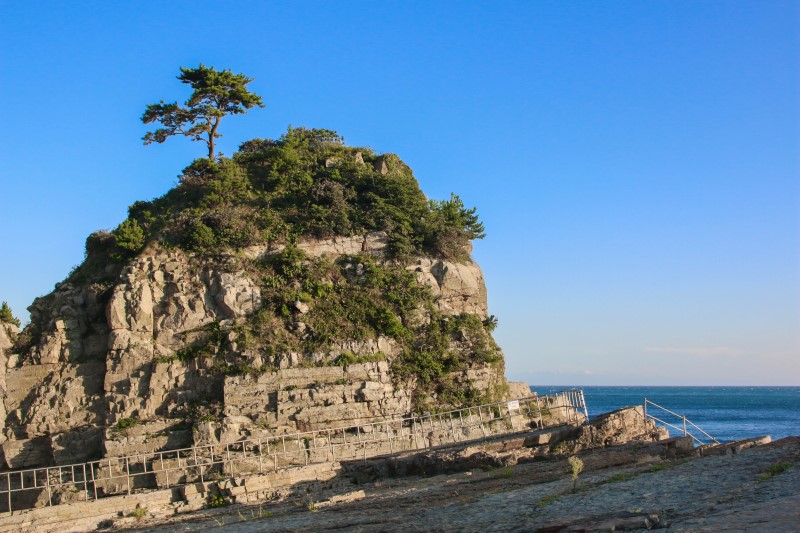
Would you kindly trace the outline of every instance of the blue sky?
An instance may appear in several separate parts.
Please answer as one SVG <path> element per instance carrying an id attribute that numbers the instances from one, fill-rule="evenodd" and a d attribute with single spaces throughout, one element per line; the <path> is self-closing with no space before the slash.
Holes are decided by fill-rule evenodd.
<path id="1" fill-rule="evenodd" d="M 34 297 L 47 293 L 82 259 L 84 238 L 93 230 L 116 227 L 133 201 L 163 195 L 189 161 L 203 155 L 203 145 L 176 138 L 163 145 L 143 147 L 140 117 L 147 103 L 185 98 L 188 94 L 175 78 L 179 66 L 213 65 L 254 76 L 251 88 L 264 97 L 267 108 L 223 121 L 219 150 L 230 155 L 247 138 L 279 136 L 290 124 L 336 129 L 351 143 L 398 154 L 411 165 L 427 195 L 445 199 L 452 190 L 479 210 L 489 233 L 473 253 L 487 275 L 491 312 L 500 318 L 496 336 L 506 354 L 508 376 L 538 384 L 800 384 L 800 8 L 795 1 L 543 2 L 29 2 L 6 0 L 0 3 L 0 97 L 4 103 L 0 173 L 0 296 L 21 316 Z"/>

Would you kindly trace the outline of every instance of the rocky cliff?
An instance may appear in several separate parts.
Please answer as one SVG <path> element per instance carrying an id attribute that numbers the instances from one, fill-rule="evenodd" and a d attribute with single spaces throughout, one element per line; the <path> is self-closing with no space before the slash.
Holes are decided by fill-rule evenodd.
<path id="1" fill-rule="evenodd" d="M 477 217 L 454 197 L 444 202 L 427 202 L 410 171 L 397 157 L 345 146 L 339 137 L 325 130 L 291 130 L 279 141 L 250 141 L 232 159 L 196 162 L 185 170 L 178 186 L 161 198 L 131 205 L 129 218 L 113 232 L 97 232 L 87 239 L 87 260 L 49 295 L 37 299 L 30 308 L 31 322 L 21 333 L 6 323 L 0 330 L 0 379 L 3 463 L 9 468 L 78 462 L 98 457 L 164 449 L 339 425 L 498 398 L 508 393 L 500 350 L 491 337 L 495 319 L 488 314 L 485 283 L 480 268 L 469 257 L 470 239 L 483 237 Z"/>

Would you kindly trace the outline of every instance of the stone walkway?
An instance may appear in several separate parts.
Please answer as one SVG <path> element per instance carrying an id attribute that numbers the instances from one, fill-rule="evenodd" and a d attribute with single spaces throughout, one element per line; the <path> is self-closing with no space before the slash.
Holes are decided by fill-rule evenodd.
<path id="1" fill-rule="evenodd" d="M 792 532 L 800 530 L 800 438 L 794 437 L 728 455 L 703 457 L 674 463 L 664 460 L 638 465 L 632 455 L 626 465 L 611 448 L 582 455 L 587 471 L 581 476 L 578 491 L 573 493 L 565 459 L 532 462 L 485 472 L 479 470 L 425 478 L 392 479 L 352 488 L 365 490 L 362 500 L 328 506 L 314 512 L 313 494 L 307 500 L 270 505 L 213 510 L 197 521 L 165 524 L 150 530 L 157 531 L 293 532 L 298 531 L 518 531 L 635 531 L 664 528 L 676 532 L 731 532 L 735 531 Z M 774 476 L 764 475 L 770 466 L 792 464 L 788 469 Z M 252 518 L 261 511 L 273 513 L 269 518 Z"/>

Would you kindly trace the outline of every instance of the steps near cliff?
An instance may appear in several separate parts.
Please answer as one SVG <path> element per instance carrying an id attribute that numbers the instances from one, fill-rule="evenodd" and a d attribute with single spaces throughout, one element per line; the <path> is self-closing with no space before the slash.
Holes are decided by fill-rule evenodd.
<path id="1" fill-rule="evenodd" d="M 113 232 L 97 232 L 87 239 L 87 260 L 50 294 L 36 299 L 30 308 L 31 322 L 21 333 L 6 325 L 0 335 L 2 407 L 2 463 L 9 468 L 75 463 L 98 457 L 182 447 L 210 440 L 228 442 L 250 436 L 338 426 L 419 411 L 471 404 L 508 395 L 501 352 L 491 335 L 494 323 L 488 312 L 484 279 L 479 266 L 469 259 L 470 239 L 482 236 L 482 227 L 460 201 L 427 202 L 411 172 L 397 157 L 349 147 L 325 130 L 291 130 L 280 140 L 247 142 L 233 158 L 211 163 L 203 159 L 186 168 L 178 186 L 161 198 L 132 205 L 129 218 Z"/>

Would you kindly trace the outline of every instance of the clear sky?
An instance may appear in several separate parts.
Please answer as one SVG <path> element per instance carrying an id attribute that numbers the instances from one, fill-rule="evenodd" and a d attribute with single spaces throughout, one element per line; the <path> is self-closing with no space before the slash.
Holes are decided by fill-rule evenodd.
<path id="1" fill-rule="evenodd" d="M 204 154 L 203 145 L 176 138 L 163 145 L 142 146 L 140 117 L 147 103 L 187 98 L 187 90 L 175 79 L 179 66 L 213 65 L 254 76 L 251 88 L 264 97 L 267 108 L 224 120 L 219 148 L 230 155 L 244 139 L 279 136 L 289 124 L 336 129 L 351 143 L 398 154 L 411 165 L 429 198 L 446 198 L 452 190 L 481 213 L 489 236 L 476 244 L 474 256 L 484 269 L 509 376 L 536 384 L 800 384 L 800 5 L 796 1 L 474 2 L 206 2 L 202 1 L 60 2 L 1 0 L 0 5 L 0 101 L 2 105 L 0 184 L 0 296 L 22 317 L 33 298 L 48 292 L 82 259 L 85 236 L 96 229 L 116 227 L 133 201 L 162 195 L 191 160 Z"/>

